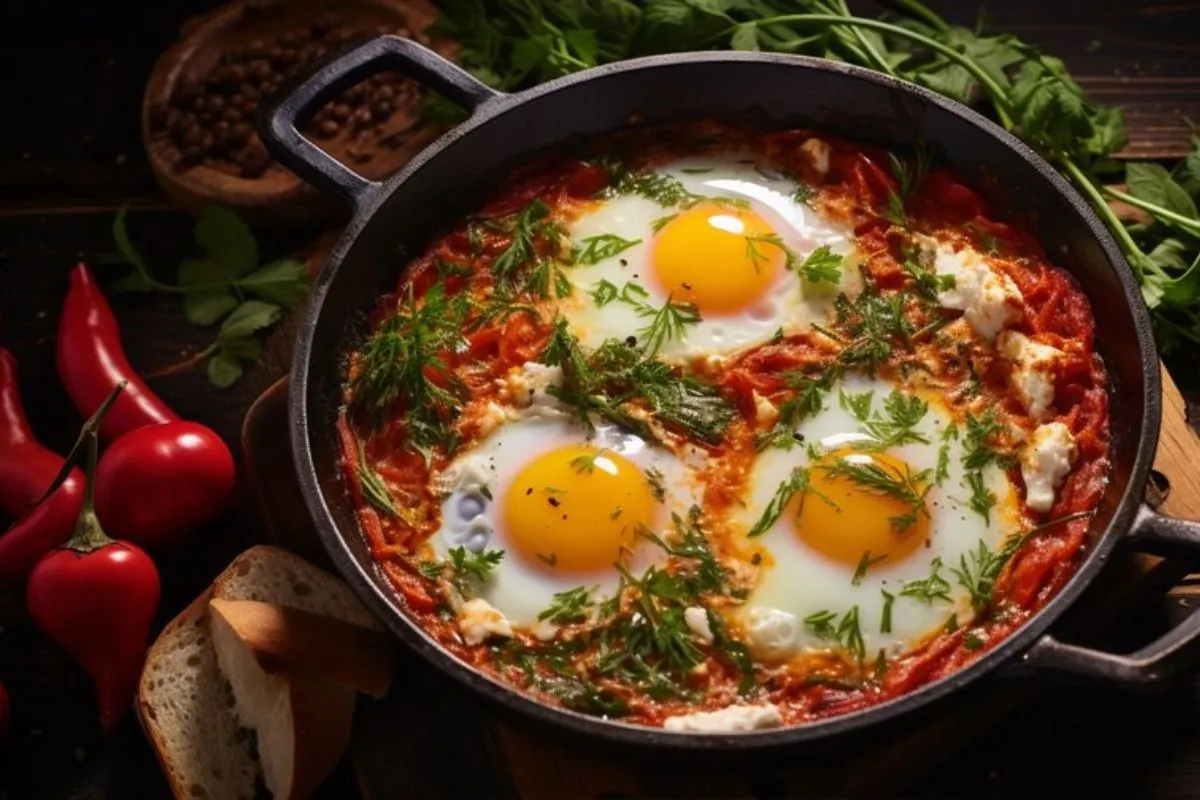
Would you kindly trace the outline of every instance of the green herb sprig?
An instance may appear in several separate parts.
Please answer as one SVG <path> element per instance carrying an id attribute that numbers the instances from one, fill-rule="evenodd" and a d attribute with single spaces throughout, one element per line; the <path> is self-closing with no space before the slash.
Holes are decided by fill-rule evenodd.
<path id="1" fill-rule="evenodd" d="M 127 207 L 120 208 L 113 221 L 112 232 L 120 260 L 133 268 L 132 272 L 109 287 L 110 293 L 135 292 L 162 292 L 181 296 L 185 318 L 202 328 L 219 324 L 215 340 L 185 361 L 161 372 L 174 371 L 207 361 L 206 372 L 211 384 L 227 389 L 241 378 L 247 365 L 257 362 L 263 351 L 259 334 L 270 328 L 304 299 L 308 290 L 308 266 L 302 261 L 286 258 L 260 264 L 259 244 L 245 222 L 231 211 L 217 205 L 206 206 L 195 222 L 193 236 L 198 255 L 181 260 L 174 284 L 159 279 L 133 243 L 127 225 Z"/>

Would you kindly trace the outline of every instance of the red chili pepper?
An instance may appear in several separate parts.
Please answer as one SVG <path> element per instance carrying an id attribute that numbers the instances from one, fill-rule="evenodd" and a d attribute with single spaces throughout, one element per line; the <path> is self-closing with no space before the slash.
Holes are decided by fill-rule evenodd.
<path id="1" fill-rule="evenodd" d="M 105 451 L 96 476 L 96 511 L 103 525 L 112 535 L 149 547 L 161 546 L 177 540 L 216 517 L 223 510 L 233 495 L 236 473 L 233 457 L 225 442 L 211 429 L 194 422 L 177 422 L 139 428 L 116 439 Z"/>
<path id="2" fill-rule="evenodd" d="M 82 503 L 84 478 L 78 470 L 72 470 L 59 487 L 34 509 L 34 505 L 54 483 L 65 460 L 39 443 L 29 427 L 18 393 L 16 358 L 7 350 L 0 347 L 0 510 L 20 519 L 0 536 L 0 581 L 15 581 L 24 578 L 40 557 L 70 537 Z"/>
<path id="3" fill-rule="evenodd" d="M 26 601 L 31 616 L 53 641 L 69 651 L 90 676 L 96 689 L 100 721 L 105 730 L 111 730 L 132 702 L 144 658 L 148 633 L 160 599 L 160 580 L 154 561 L 138 546 L 110 539 L 102 530 L 93 507 L 92 487 L 98 459 L 98 434 L 104 415 L 112 406 L 124 384 L 120 382 L 85 426 L 71 458 L 76 458 L 81 446 L 87 446 L 87 488 L 75 532 L 67 543 L 43 557 L 31 572 L 26 590 Z"/>
<path id="4" fill-rule="evenodd" d="M 127 389 L 122 393 L 101 427 L 100 433 L 107 441 L 144 425 L 180 421 L 180 417 L 153 392 L 131 367 L 121 347 L 119 328 L 109 305 L 87 266 L 81 263 L 72 270 L 68 292 L 64 301 L 57 339 L 57 362 L 59 375 L 76 408 L 85 416 L 91 416 L 119 382 L 126 381 Z"/>

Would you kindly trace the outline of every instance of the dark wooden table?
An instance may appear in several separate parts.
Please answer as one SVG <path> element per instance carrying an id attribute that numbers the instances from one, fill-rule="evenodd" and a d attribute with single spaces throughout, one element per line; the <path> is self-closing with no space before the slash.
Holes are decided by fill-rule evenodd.
<path id="1" fill-rule="evenodd" d="M 187 16 L 214 4 L 197 0 L 52 4 L 6 1 L 0 5 L 0 192 L 0 342 L 16 351 L 22 365 L 22 389 L 37 433 L 51 446 L 65 451 L 80 423 L 53 374 L 53 343 L 66 270 L 76 259 L 110 252 L 112 213 L 122 203 L 133 206 L 135 233 L 153 263 L 172 267 L 189 248 L 190 220 L 169 208 L 157 190 L 142 157 L 138 125 L 140 90 L 153 62 Z M 1038 707 L 1022 709 L 944 762 L 914 766 L 912 783 L 895 786 L 895 794 L 941 796 L 1051 795 L 1062 796 L 1200 796 L 1200 682 L 1150 696 L 1131 696 L 1098 689 L 1064 687 L 1048 694 Z M 1132 138 L 1126 154 L 1141 158 L 1177 158 L 1187 149 L 1187 116 L 1200 122 L 1200 2 L 1128 2 L 1124 0 L 1009 0 L 989 10 L 992 27 L 1020 34 L 1059 55 L 1097 101 L 1124 107 Z M 9 687 L 15 707 L 14 731 L 0 745 L 0 798 L 161 797 L 167 790 L 149 749 L 132 719 L 107 738 L 96 728 L 90 686 L 74 666 L 42 637 L 24 615 L 19 593 L 0 589 L 0 677 Z M 233 508 L 201 535 L 188 553 L 163 557 L 164 593 L 160 623 L 175 613 L 237 552 L 262 537 L 261 525 L 244 491 Z M 147 372 L 175 362 L 206 343 L 210 334 L 188 325 L 172 298 L 123 298 L 116 306 L 133 363 Z M 279 359 L 268 359 L 231 390 L 215 391 L 197 371 L 154 380 L 155 388 L 185 416 L 210 424 L 236 448 L 242 417 L 256 395 L 287 369 Z M 1140 611 L 1128 621 L 1128 644 L 1145 639 L 1188 608 L 1178 599 Z M 1200 397 L 1200 375 L 1190 359 L 1173 372 L 1191 403 Z M 271 238 L 266 248 L 279 254 L 304 244 L 313 232 Z M 969 23 L 974 9 L 946 0 L 929 3 L 953 19 Z M 352 779 L 344 769 L 325 790 L 331 798 L 352 792 Z M 445 769 L 470 770 L 446 742 Z M 779 796 L 767 782 L 762 797 Z"/>

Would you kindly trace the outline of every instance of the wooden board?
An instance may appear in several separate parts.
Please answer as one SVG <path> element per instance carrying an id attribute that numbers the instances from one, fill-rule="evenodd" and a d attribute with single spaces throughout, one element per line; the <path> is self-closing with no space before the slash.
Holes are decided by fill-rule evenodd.
<path id="1" fill-rule="evenodd" d="M 642 752 L 598 752 L 593 743 L 565 740 L 561 733 L 539 729 L 497 715 L 490 706 L 413 657 L 404 659 L 391 695 L 384 701 L 360 704 L 351 756 L 363 795 L 368 798 L 406 796 L 513 796 L 533 800 L 579 797 L 730 797 L 814 795 L 870 795 L 895 793 L 1008 714 L 1034 700 L 1047 686 L 1033 681 L 985 681 L 921 714 L 832 743 L 796 749 L 786 754 L 786 762 L 757 760 L 714 763 L 713 759 L 647 762 Z M 248 473 L 269 535 L 307 557 L 328 565 L 293 478 L 286 423 L 286 378 L 268 390 L 248 412 L 242 434 Z M 1182 566 L 1131 553 L 1116 557 L 1061 626 L 1070 639 L 1103 644 L 1108 622 L 1140 601 L 1161 595 L 1185 576 Z M 1200 441 L 1187 423 L 1184 401 L 1164 369 L 1164 419 L 1155 469 L 1169 480 L 1169 490 L 1154 497 L 1162 512 L 1200 519 Z"/>

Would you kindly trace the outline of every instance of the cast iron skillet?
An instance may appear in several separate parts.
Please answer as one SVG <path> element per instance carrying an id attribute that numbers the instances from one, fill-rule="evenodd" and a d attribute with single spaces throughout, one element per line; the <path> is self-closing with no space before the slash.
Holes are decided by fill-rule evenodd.
<path id="1" fill-rule="evenodd" d="M 1118 543 L 1146 550 L 1200 550 L 1200 524 L 1153 513 L 1141 500 L 1159 434 L 1161 403 L 1158 363 L 1151 328 L 1135 279 L 1103 226 L 1084 201 L 1045 161 L 1009 134 L 972 111 L 927 90 L 859 68 L 812 58 L 756 53 L 695 53 L 644 58 L 589 70 L 515 94 L 499 94 L 443 58 L 408 40 L 381 36 L 318 67 L 288 96 L 264 112 L 262 139 L 280 161 L 320 189 L 343 196 L 354 207 L 353 219 L 315 284 L 297 344 L 291 378 L 290 431 L 300 485 L 324 545 L 351 586 L 409 647 L 480 694 L 541 721 L 616 742 L 672 748 L 759 749 L 831 736 L 915 710 L 999 668 L 1066 674 L 1133 685 L 1152 683 L 1189 667 L 1200 636 L 1200 615 L 1194 615 L 1157 641 L 1130 655 L 1116 655 L 1063 643 L 1046 631 L 1096 576 Z M 335 428 L 347 349 L 361 334 L 361 318 L 397 281 L 400 268 L 444 224 L 480 206 L 492 185 L 517 161 L 571 137 L 592 136 L 624 126 L 632 118 L 672 120 L 731 114 L 779 125 L 809 124 L 882 145 L 909 149 L 920 139 L 987 194 L 996 207 L 1017 215 L 1036 232 L 1054 259 L 1072 272 L 1085 290 L 1098 321 L 1096 346 L 1111 374 L 1112 478 L 1098 511 L 1086 560 L 1062 591 L 1021 629 L 966 669 L 900 698 L 860 712 L 799 727 L 732 735 L 698 736 L 630 726 L 540 704 L 457 661 L 408 620 L 396 595 L 371 561 L 340 478 Z M 402 172 L 384 182 L 370 182 L 328 156 L 298 131 L 297 121 L 367 75 L 389 69 L 407 74 L 462 106 L 471 116 L 415 158 Z"/>

